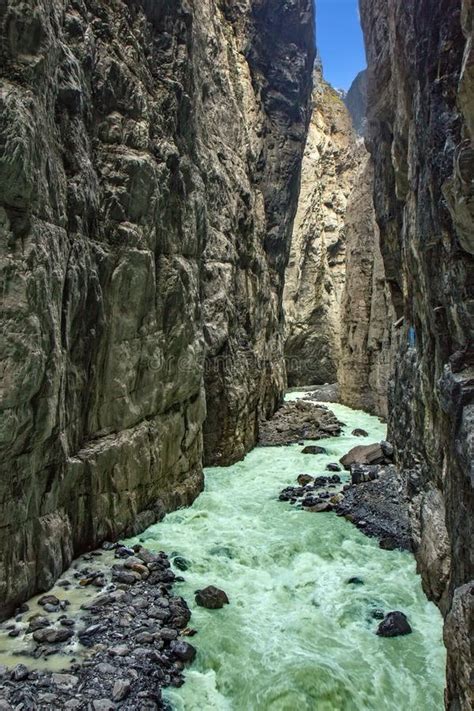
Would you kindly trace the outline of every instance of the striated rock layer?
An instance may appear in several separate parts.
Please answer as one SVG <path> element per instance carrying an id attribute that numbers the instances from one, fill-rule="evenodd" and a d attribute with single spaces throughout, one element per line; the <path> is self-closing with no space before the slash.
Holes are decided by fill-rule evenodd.
<path id="1" fill-rule="evenodd" d="M 418 2 L 361 0 L 361 12 L 369 58 L 369 143 L 375 166 L 374 194 L 385 268 L 398 318 L 404 318 L 396 360 L 395 383 L 391 393 L 389 437 L 396 447 L 398 460 L 404 469 L 411 508 L 417 560 L 427 594 L 438 604 L 446 616 L 445 637 L 448 653 L 446 705 L 454 711 L 474 708 L 472 631 L 473 627 L 474 561 L 473 555 L 474 525 L 474 212 L 473 205 L 474 151 L 472 143 L 474 126 L 473 9 L 471 0 L 422 0 Z"/>
<path id="2" fill-rule="evenodd" d="M 289 386 L 331 383 L 336 382 L 338 362 L 340 357 L 341 317 L 340 310 L 345 280 L 346 264 L 345 212 L 357 171 L 359 158 L 350 116 L 339 94 L 323 79 L 321 66 L 316 65 L 313 98 L 313 111 L 303 161 L 301 187 L 291 246 L 290 261 L 287 269 L 284 297 L 286 320 L 286 356 Z"/>
<path id="3" fill-rule="evenodd" d="M 203 427 L 207 461 L 227 463 L 241 456 L 255 442 L 258 418 L 276 408 L 284 383 L 281 325 L 282 277 L 287 257 L 308 115 L 314 42 L 311 0 L 284 0 L 276 13 L 270 0 L 214 0 L 159 2 L 148 0 L 5 0 L 0 3 L 0 170 L 1 348 L 0 617 L 36 590 L 47 589 L 76 553 L 99 542 L 146 526 L 167 510 L 190 502 L 202 488 Z"/>

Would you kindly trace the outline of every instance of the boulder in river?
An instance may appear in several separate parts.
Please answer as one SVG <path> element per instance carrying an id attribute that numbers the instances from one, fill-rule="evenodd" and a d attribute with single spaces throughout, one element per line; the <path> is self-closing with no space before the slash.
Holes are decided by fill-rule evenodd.
<path id="1" fill-rule="evenodd" d="M 225 604 L 229 604 L 229 600 L 227 594 L 222 590 L 212 585 L 200 590 L 196 590 L 195 599 L 196 603 L 200 606 L 209 609 L 221 609 Z"/>
<path id="2" fill-rule="evenodd" d="M 391 459 L 384 451 L 380 442 L 368 445 L 359 445 L 353 448 L 345 455 L 340 460 L 340 462 L 346 470 L 350 470 L 352 464 L 362 464 L 366 465 L 385 464 L 390 463 Z M 385 451 L 389 452 L 390 450 L 386 448 Z"/>
<path id="3" fill-rule="evenodd" d="M 60 628 L 58 629 L 51 627 L 36 630 L 33 634 L 33 638 L 36 642 L 53 644 L 65 642 L 73 636 L 73 631 L 66 628 Z"/>
<path id="4" fill-rule="evenodd" d="M 326 470 L 329 471 L 333 472 L 337 472 L 341 471 L 341 467 L 339 464 L 335 463 L 330 463 L 326 466 Z"/>
<path id="5" fill-rule="evenodd" d="M 352 431 L 352 436 L 361 437 L 365 437 L 369 436 L 367 431 L 364 431 L 366 430 L 359 428 L 357 428 Z"/>
<path id="6" fill-rule="evenodd" d="M 309 454 L 313 455 L 322 454 L 326 454 L 327 450 L 322 447 L 314 445 L 309 445 L 305 447 L 304 448 L 301 453 L 304 454 Z"/>
<path id="7" fill-rule="evenodd" d="M 379 625 L 376 634 L 385 637 L 392 637 L 406 635 L 412 633 L 412 629 L 405 614 L 399 611 L 392 611 L 387 614 Z"/>
<path id="8" fill-rule="evenodd" d="M 297 479 L 298 484 L 301 486 L 305 486 L 310 483 L 314 481 L 314 477 L 311 476 L 306 474 L 300 474 Z"/>

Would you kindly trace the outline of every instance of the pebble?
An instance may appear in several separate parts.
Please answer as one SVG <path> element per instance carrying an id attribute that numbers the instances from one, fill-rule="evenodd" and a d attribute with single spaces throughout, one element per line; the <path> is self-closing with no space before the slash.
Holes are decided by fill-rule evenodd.
<path id="1" fill-rule="evenodd" d="M 92 704 L 94 711 L 113 711 L 115 708 L 115 704 L 111 700 L 107 699 L 100 699 L 93 701 L 93 704 Z"/>
<path id="2" fill-rule="evenodd" d="M 112 692 L 112 699 L 115 701 L 121 701 L 125 699 L 129 694 L 131 689 L 131 685 L 129 681 L 124 679 L 117 679 L 114 684 Z"/>
<path id="3" fill-rule="evenodd" d="M 118 645 L 111 647 L 109 650 L 109 654 L 112 656 L 117 656 L 121 657 L 125 656 L 130 653 L 128 652 L 130 651 L 128 646 L 124 645 Z"/>
<path id="4" fill-rule="evenodd" d="M 29 670 L 26 666 L 22 664 L 17 664 L 13 669 L 11 673 L 11 679 L 15 681 L 23 681 L 28 678 L 29 674 Z"/>

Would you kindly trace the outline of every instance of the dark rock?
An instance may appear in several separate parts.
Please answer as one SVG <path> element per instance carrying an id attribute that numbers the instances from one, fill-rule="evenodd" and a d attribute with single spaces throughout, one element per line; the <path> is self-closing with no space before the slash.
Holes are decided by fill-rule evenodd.
<path id="1" fill-rule="evenodd" d="M 64 642 L 71 638 L 74 634 L 72 630 L 68 629 L 58 629 L 50 627 L 48 628 L 39 629 L 33 632 L 33 638 L 36 642 L 41 643 L 55 644 Z"/>
<path id="2" fill-rule="evenodd" d="M 389 537 L 385 537 L 380 539 L 379 544 L 380 548 L 384 549 L 385 550 L 394 550 L 398 548 L 398 543 L 396 539 Z"/>
<path id="3" fill-rule="evenodd" d="M 195 598 L 196 603 L 200 606 L 209 609 L 221 609 L 225 604 L 229 604 L 229 600 L 227 594 L 223 591 L 211 585 L 201 590 L 196 591 Z"/>
<path id="4" fill-rule="evenodd" d="M 365 584 L 363 580 L 359 577 L 353 576 L 355 577 L 352 577 L 347 580 L 347 584 L 356 585 L 363 585 Z"/>
<path id="5" fill-rule="evenodd" d="M 42 606 L 49 605 L 53 606 L 57 608 L 59 607 L 60 603 L 60 601 L 56 596 L 52 595 L 45 595 L 38 599 L 38 605 Z"/>
<path id="6" fill-rule="evenodd" d="M 22 664 L 17 664 L 13 669 L 10 676 L 13 681 L 22 681 L 26 680 L 29 676 L 29 671 L 26 666 Z"/>
<path id="7" fill-rule="evenodd" d="M 341 471 L 341 467 L 339 464 L 335 463 L 331 463 L 326 466 L 326 470 L 329 471 L 333 472 L 337 472 Z"/>
<path id="8" fill-rule="evenodd" d="M 303 454 L 309 454 L 313 455 L 322 454 L 327 454 L 327 450 L 324 448 L 319 446 L 313 445 L 308 445 L 300 452 Z"/>
<path id="9" fill-rule="evenodd" d="M 129 680 L 123 679 L 117 679 L 114 684 L 112 692 L 112 700 L 118 702 L 124 700 L 129 695 L 131 688 L 131 684 Z"/>
<path id="10" fill-rule="evenodd" d="M 388 613 L 380 624 L 377 630 L 377 635 L 385 637 L 392 637 L 410 634 L 412 629 L 404 613 L 399 611 L 393 611 Z"/>
<path id="11" fill-rule="evenodd" d="M 304 486 L 314 481 L 314 477 L 311 476 L 306 474 L 300 474 L 297 479 L 297 481 L 300 486 Z"/>
<path id="12" fill-rule="evenodd" d="M 366 437 L 369 436 L 368 432 L 362 429 L 358 428 L 357 428 L 352 431 L 352 436 L 362 437 Z"/>
<path id="13" fill-rule="evenodd" d="M 316 513 L 326 512 L 334 510 L 332 504 L 328 501 L 321 501 L 323 502 L 318 502 L 313 505 L 309 506 L 305 506 L 305 511 Z"/>
<path id="14" fill-rule="evenodd" d="M 355 485 L 374 480 L 379 477 L 380 473 L 383 472 L 383 468 L 378 465 L 362 465 L 352 464 L 350 468 L 351 476 L 351 483 Z"/>
<path id="15" fill-rule="evenodd" d="M 174 658 L 178 659 L 179 661 L 186 662 L 191 662 L 195 659 L 196 653 L 196 649 L 192 645 L 187 642 L 179 640 L 175 640 L 170 643 L 170 650 Z"/>
<path id="16" fill-rule="evenodd" d="M 184 571 L 188 570 L 191 564 L 190 563 L 186 558 L 179 556 L 178 556 L 173 559 L 173 564 L 180 570 Z"/>

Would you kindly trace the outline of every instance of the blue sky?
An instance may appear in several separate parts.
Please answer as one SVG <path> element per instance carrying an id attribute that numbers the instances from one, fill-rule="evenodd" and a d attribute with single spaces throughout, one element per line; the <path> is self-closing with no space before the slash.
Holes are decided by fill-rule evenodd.
<path id="1" fill-rule="evenodd" d="M 348 89 L 358 72 L 366 67 L 365 54 L 362 33 L 359 22 L 358 5 L 358 0 L 316 0 L 316 17 L 317 43 L 323 62 L 325 79 L 336 88 Z"/>

